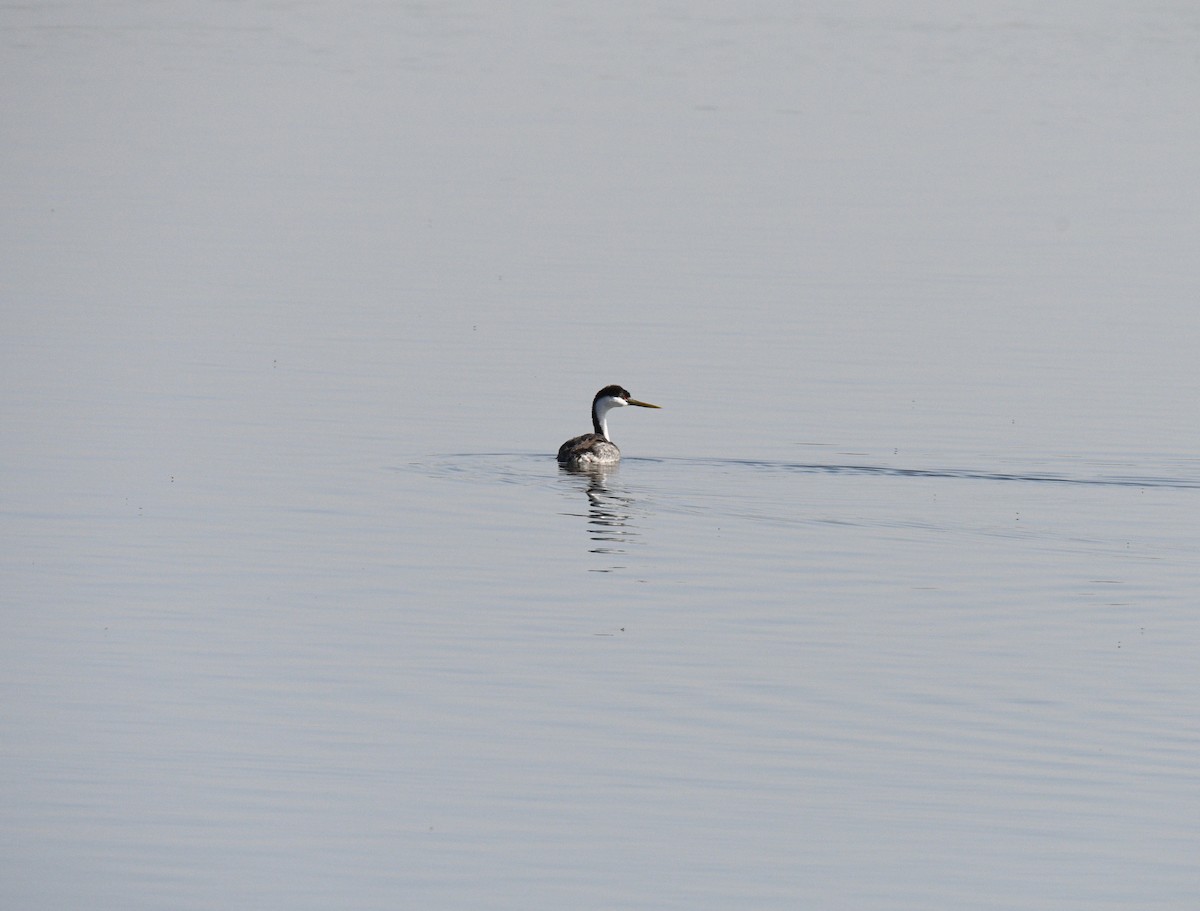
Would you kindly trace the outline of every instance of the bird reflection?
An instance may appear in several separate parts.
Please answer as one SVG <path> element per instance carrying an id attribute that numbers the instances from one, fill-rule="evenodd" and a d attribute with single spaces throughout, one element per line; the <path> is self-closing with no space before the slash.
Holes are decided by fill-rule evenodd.
<path id="1" fill-rule="evenodd" d="M 588 552 L 610 557 L 627 554 L 627 547 L 634 543 L 639 534 L 632 525 L 637 513 L 636 501 L 622 490 L 616 479 L 619 470 L 617 465 L 599 465 L 584 467 L 570 467 L 560 466 L 561 473 L 578 480 L 588 502 L 587 521 L 587 532 L 593 544 Z M 613 565 L 606 568 L 593 570 L 599 572 L 611 572 L 624 567 Z"/>

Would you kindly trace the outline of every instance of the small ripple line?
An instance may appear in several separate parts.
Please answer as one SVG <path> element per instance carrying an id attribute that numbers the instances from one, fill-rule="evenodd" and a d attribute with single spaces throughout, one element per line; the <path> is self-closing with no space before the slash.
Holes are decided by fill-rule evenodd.
<path id="1" fill-rule="evenodd" d="M 1061 474 L 1041 473 L 1018 473 L 963 469 L 924 469 L 854 464 L 795 463 L 791 462 L 745 459 L 692 459 L 677 460 L 715 465 L 725 465 L 809 473 L 866 475 L 873 476 L 946 479 L 1121 487 L 1177 489 L 1200 489 L 1200 479 L 1144 476 L 1127 476 L 1073 477 Z M 677 461 L 672 458 L 655 461 Z"/>

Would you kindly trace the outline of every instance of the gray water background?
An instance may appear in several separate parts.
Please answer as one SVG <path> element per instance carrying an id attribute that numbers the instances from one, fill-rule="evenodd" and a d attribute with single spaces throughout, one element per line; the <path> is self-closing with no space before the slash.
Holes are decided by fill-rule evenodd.
<path id="1" fill-rule="evenodd" d="M 0 644 L 0 906 L 42 909 L 568 908 L 1193 909 L 1200 895 L 1200 470 L 1199 441 L 1200 13 L 1192 3 L 530 3 L 130 2 L 13 4 L 0 11 L 0 304 L 3 320 L 3 626 Z M 614 381 L 664 408 L 611 416 L 626 460 L 602 479 L 560 473 L 551 455 L 564 438 L 586 431 L 591 394 Z"/>

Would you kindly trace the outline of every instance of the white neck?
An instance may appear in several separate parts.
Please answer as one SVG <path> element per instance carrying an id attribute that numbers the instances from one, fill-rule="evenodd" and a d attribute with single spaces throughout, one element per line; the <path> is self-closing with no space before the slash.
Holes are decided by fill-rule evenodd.
<path id="1" fill-rule="evenodd" d="M 599 431 L 603 437 L 611 442 L 612 438 L 609 434 L 607 426 L 607 415 L 610 410 L 617 407 L 622 407 L 626 404 L 625 401 L 619 398 L 610 396 L 596 401 L 594 407 L 595 422 L 599 427 Z"/>

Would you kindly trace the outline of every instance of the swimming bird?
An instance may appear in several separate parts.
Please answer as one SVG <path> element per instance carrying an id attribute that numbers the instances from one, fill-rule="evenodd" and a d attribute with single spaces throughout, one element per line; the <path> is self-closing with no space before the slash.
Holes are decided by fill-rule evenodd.
<path id="1" fill-rule="evenodd" d="M 608 435 L 606 417 L 610 410 L 630 405 L 647 408 L 661 408 L 655 405 L 633 399 L 628 391 L 617 384 L 603 387 L 595 396 L 592 405 L 592 421 L 594 432 L 573 438 L 562 444 L 558 451 L 557 461 L 572 469 L 616 464 L 620 458 L 620 451 Z"/>

